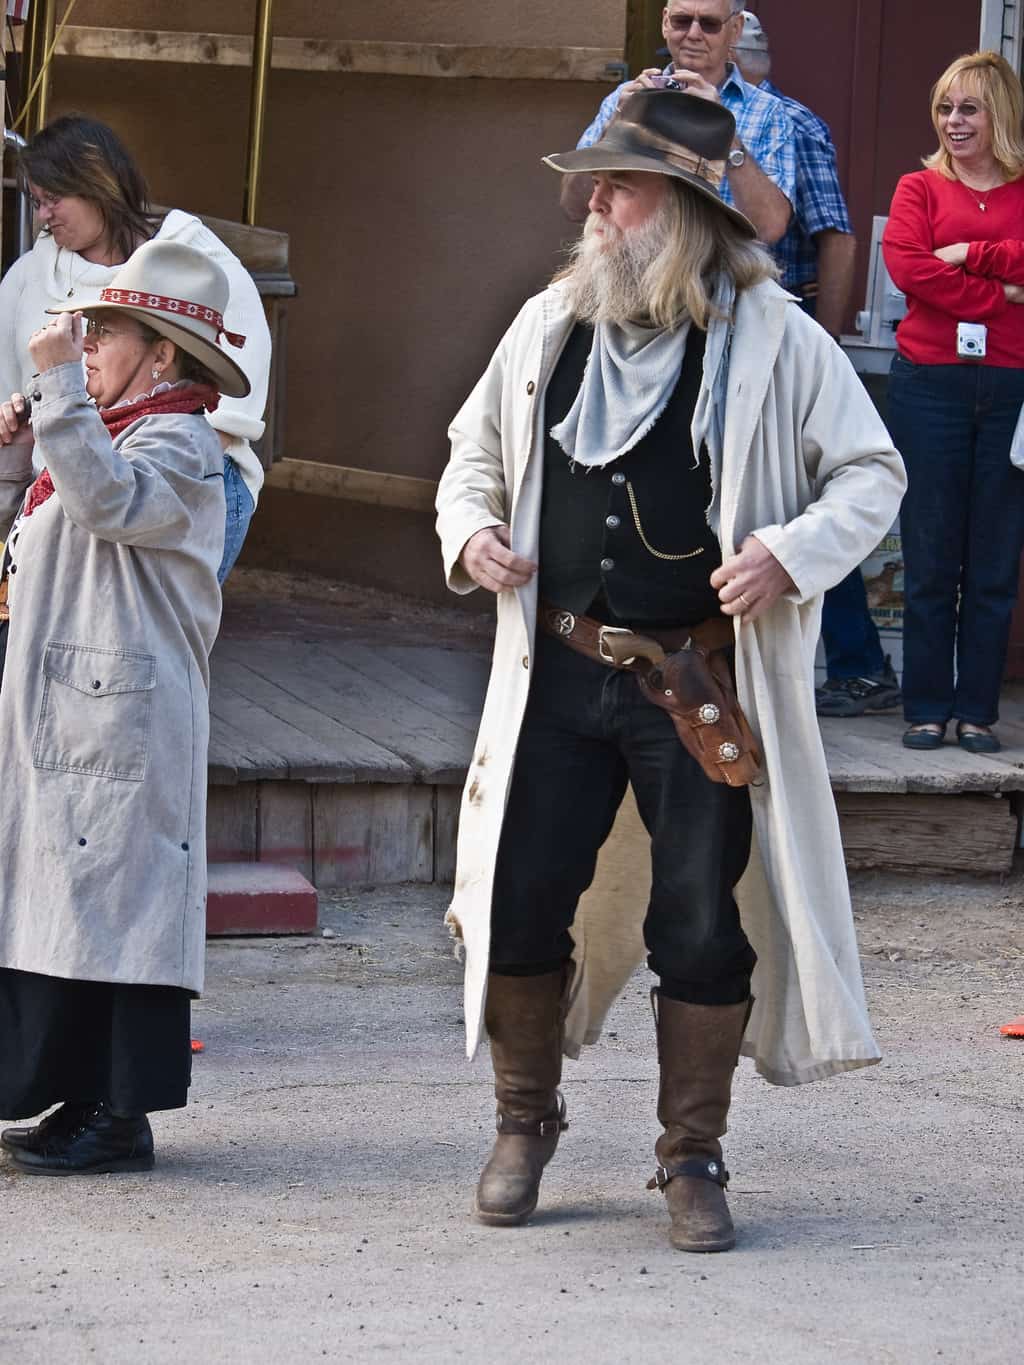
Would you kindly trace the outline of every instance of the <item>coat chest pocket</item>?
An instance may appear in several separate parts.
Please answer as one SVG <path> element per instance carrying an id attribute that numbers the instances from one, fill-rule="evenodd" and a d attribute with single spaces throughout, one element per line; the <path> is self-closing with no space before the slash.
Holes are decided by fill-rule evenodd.
<path id="1" fill-rule="evenodd" d="M 43 663 L 44 687 L 33 752 L 34 767 L 141 782 L 145 776 L 156 674 L 156 656 L 139 652 L 93 648 L 51 641 L 46 647 Z"/>

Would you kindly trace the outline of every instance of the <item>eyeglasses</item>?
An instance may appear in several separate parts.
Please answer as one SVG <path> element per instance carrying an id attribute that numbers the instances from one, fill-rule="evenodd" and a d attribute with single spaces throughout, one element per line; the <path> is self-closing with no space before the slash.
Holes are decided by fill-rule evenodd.
<path id="1" fill-rule="evenodd" d="M 983 111 L 984 106 L 974 100 L 967 100 L 955 105 L 948 101 L 943 101 L 936 106 L 936 113 L 943 118 L 948 118 L 958 111 L 963 117 L 972 117 Z"/>
<path id="2" fill-rule="evenodd" d="M 52 210 L 62 201 L 63 196 L 44 193 L 39 196 L 31 195 L 29 197 L 34 211 L 38 213 L 44 208 Z"/>
<path id="3" fill-rule="evenodd" d="M 736 16 L 735 14 L 724 20 L 719 18 L 704 16 L 683 12 L 677 12 L 669 15 L 669 25 L 675 31 L 681 33 L 689 32 L 694 22 L 698 24 L 703 34 L 710 36 L 718 35 L 727 23 L 731 22 Z"/>
<path id="4" fill-rule="evenodd" d="M 119 337 L 135 337 L 141 340 L 145 339 L 142 332 L 134 329 L 121 330 L 112 328 L 99 319 L 88 317 L 84 319 L 84 331 L 86 336 L 93 338 L 100 344 L 104 344 L 110 340 Z"/>

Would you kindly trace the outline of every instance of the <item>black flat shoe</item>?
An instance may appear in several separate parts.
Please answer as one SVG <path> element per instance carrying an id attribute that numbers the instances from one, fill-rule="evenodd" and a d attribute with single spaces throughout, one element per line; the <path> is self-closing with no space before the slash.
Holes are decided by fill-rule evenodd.
<path id="1" fill-rule="evenodd" d="M 37 1125 L 29 1127 L 13 1127 L 0 1131 L 0 1146 L 10 1152 L 31 1151 L 40 1151 L 47 1142 L 65 1138 L 75 1129 L 84 1117 L 95 1110 L 96 1102 L 71 1104 L 65 1103 L 48 1115 Z"/>
<path id="2" fill-rule="evenodd" d="M 999 752 L 1002 746 L 999 740 L 988 727 L 980 727 L 976 729 L 966 730 L 961 722 L 957 727 L 957 741 L 960 747 L 970 754 L 990 754 Z"/>
<path id="3" fill-rule="evenodd" d="M 55 1176 L 149 1171 L 154 1165 L 153 1137 L 147 1116 L 120 1117 L 113 1114 L 103 1105 L 97 1105 L 84 1115 L 73 1130 L 62 1137 L 49 1139 L 40 1150 L 22 1150 L 12 1153 L 12 1166 L 25 1174 Z"/>
<path id="4" fill-rule="evenodd" d="M 945 725 L 940 726 L 927 723 L 911 725 L 903 734 L 902 743 L 905 748 L 916 750 L 934 750 L 939 748 L 943 745 L 945 737 Z"/>

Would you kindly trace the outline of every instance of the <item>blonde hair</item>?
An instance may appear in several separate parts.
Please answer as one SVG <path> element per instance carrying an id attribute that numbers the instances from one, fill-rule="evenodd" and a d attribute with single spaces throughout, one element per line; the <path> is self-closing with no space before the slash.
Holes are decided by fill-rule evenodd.
<path id="1" fill-rule="evenodd" d="M 723 271 L 733 279 L 737 294 L 767 279 L 778 279 L 779 270 L 769 255 L 702 194 L 675 177 L 666 177 L 670 189 L 663 204 L 668 226 L 666 246 L 647 269 L 643 283 L 648 315 L 654 326 L 672 328 L 687 316 L 703 331 L 718 313 L 713 304 L 716 278 Z M 553 282 L 571 279 L 576 266 L 574 261 L 555 276 Z"/>
<path id="2" fill-rule="evenodd" d="M 939 134 L 938 109 L 953 84 L 958 83 L 987 109 L 991 118 L 993 155 L 1008 182 L 1024 175 L 1024 92 L 1019 79 L 1008 62 L 995 51 L 979 51 L 958 57 L 936 81 L 931 93 L 931 116 L 935 132 Z M 923 165 L 951 180 L 956 179 L 951 157 L 940 138 L 940 145 L 934 153 L 923 159 Z"/>

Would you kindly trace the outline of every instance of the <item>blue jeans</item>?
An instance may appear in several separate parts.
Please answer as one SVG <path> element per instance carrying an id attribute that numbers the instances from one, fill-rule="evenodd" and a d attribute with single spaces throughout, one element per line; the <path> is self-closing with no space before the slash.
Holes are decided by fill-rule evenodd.
<path id="1" fill-rule="evenodd" d="M 241 550 L 255 507 L 255 502 L 242 477 L 236 462 L 225 455 L 224 462 L 224 484 L 226 503 L 226 519 L 224 552 L 218 574 L 218 583 L 223 584 L 231 570 Z"/>
<path id="2" fill-rule="evenodd" d="M 879 676 L 884 671 L 885 661 L 877 629 L 870 615 L 862 573 L 858 567 L 839 583 L 825 593 L 823 601 L 821 629 L 826 658 L 827 679 L 871 678 Z M 816 317 L 816 297 L 802 299 L 801 307 L 810 317 Z"/>
<path id="3" fill-rule="evenodd" d="M 1011 464 L 1008 451 L 1024 398 L 1024 370 L 981 365 L 915 365 L 897 354 L 892 365 L 889 394 L 889 427 L 907 468 L 909 482 L 901 513 L 905 581 L 903 694 L 906 719 L 912 723 L 944 723 L 953 718 L 980 725 L 995 723 L 1024 541 L 1024 474 Z"/>
<path id="4" fill-rule="evenodd" d="M 884 671 L 885 661 L 877 629 L 870 615 L 863 576 L 859 566 L 824 595 L 821 627 L 826 657 L 826 670 L 828 679 L 869 678 L 878 676 Z"/>
<path id="5" fill-rule="evenodd" d="M 572 953 L 571 929 L 578 900 L 593 879 L 598 851 L 608 834 L 629 782 L 651 841 L 652 882 L 644 929 L 649 965 L 670 997 L 696 1004 L 717 1005 L 746 1001 L 756 956 L 742 929 L 733 891 L 748 862 L 751 842 L 751 811 L 748 790 L 712 782 L 681 744 L 669 716 L 644 698 L 634 675 L 593 662 L 556 640 L 538 634 L 534 674 L 516 757 L 495 872 L 490 963 L 493 970 L 522 976 L 555 969 Z"/>

